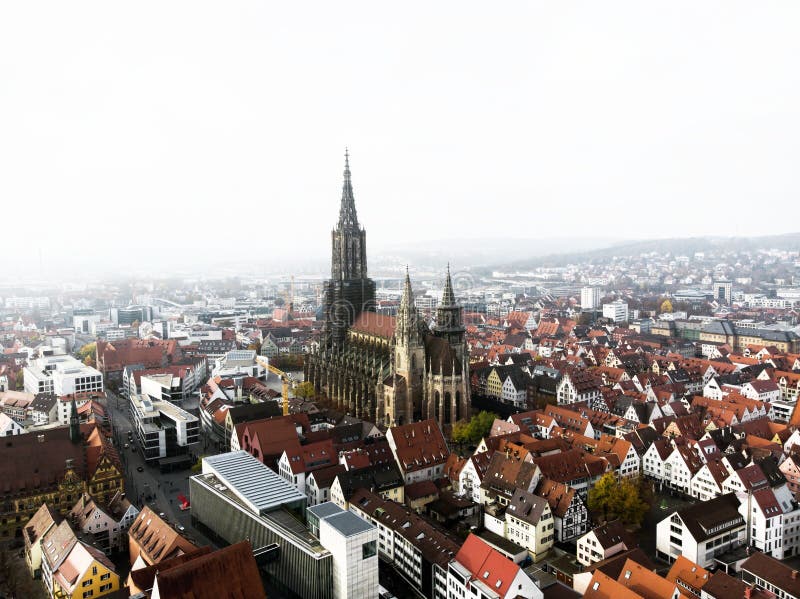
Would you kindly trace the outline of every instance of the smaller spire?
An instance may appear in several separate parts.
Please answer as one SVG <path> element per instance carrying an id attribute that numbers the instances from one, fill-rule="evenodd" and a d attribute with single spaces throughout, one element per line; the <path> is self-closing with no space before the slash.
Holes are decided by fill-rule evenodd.
<path id="1" fill-rule="evenodd" d="M 401 304 L 400 308 L 401 310 L 405 307 L 409 307 L 413 305 L 414 301 L 413 291 L 412 289 L 409 272 L 408 265 L 406 265 L 406 273 L 403 292 L 401 299 Z"/>

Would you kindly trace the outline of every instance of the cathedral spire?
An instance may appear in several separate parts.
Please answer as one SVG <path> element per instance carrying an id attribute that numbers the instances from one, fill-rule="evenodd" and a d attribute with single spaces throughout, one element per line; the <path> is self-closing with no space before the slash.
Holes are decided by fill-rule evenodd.
<path id="1" fill-rule="evenodd" d="M 447 307 L 451 307 L 456 305 L 454 292 L 453 292 L 451 276 L 450 271 L 450 266 L 448 262 L 447 268 L 445 284 L 441 301 L 441 305 Z"/>
<path id="2" fill-rule="evenodd" d="M 72 443 L 79 443 L 81 439 L 78 411 L 75 399 L 73 394 L 70 406 L 69 431 L 69 436 Z"/>
<path id="3" fill-rule="evenodd" d="M 400 311 L 406 310 L 414 305 L 414 299 L 413 292 L 411 284 L 408 266 L 406 266 L 406 273 L 403 292 L 401 299 L 400 307 Z"/>
<path id="4" fill-rule="evenodd" d="M 400 338 L 407 342 L 411 340 L 415 340 L 418 330 L 418 321 L 414 298 L 408 267 L 406 267 L 406 273 L 403 291 L 397 315 L 396 326 L 396 330 Z"/>
<path id="5" fill-rule="evenodd" d="M 343 176 L 344 176 L 341 203 L 339 220 L 338 224 L 339 228 L 350 227 L 358 228 L 358 221 L 355 206 L 349 162 L 349 152 L 346 147 L 345 154 L 345 166 Z"/>

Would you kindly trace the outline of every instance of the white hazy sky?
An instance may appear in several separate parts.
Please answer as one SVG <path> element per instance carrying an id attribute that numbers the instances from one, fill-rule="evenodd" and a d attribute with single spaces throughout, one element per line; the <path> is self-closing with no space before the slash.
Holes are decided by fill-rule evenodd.
<path id="1" fill-rule="evenodd" d="M 327 255 L 328 231 L 337 219 L 344 146 L 350 146 L 357 207 L 372 246 L 454 237 L 648 237 L 769 234 L 798 230 L 800 174 L 800 3 L 795 1 L 543 2 L 176 2 L 38 2 L 26 0 L 0 3 L 0 183 L 5 263 L 44 251 L 45 261 L 92 255 L 122 261 L 137 255 L 136 245 L 182 253 L 200 248 L 197 261 L 212 252 L 277 253 L 287 244 Z"/>

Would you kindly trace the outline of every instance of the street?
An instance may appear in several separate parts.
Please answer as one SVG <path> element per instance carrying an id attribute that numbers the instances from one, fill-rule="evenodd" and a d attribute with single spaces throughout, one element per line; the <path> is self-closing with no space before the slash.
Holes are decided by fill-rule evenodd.
<path id="1" fill-rule="evenodd" d="M 127 450 L 124 446 L 128 441 L 128 431 L 133 430 L 126 400 L 107 389 L 108 406 L 114 437 L 114 443 L 118 450 L 123 464 L 127 497 L 139 508 L 146 504 L 157 513 L 164 514 L 163 519 L 171 524 L 183 526 L 185 530 L 180 533 L 198 545 L 215 545 L 191 525 L 191 510 L 180 511 L 178 495 L 182 494 L 189 499 L 188 478 L 193 474 L 188 469 L 161 474 L 157 464 L 147 464 L 136 442 L 136 451 L 131 444 Z M 192 450 L 196 454 L 202 454 L 202 443 Z M 138 467 L 142 467 L 143 471 L 139 472 Z"/>

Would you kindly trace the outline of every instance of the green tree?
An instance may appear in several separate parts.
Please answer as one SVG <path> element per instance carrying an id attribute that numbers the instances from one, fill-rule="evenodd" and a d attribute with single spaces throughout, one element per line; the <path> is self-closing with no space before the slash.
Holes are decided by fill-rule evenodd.
<path id="1" fill-rule="evenodd" d="M 472 442 L 477 443 L 490 433 L 492 425 L 497 416 L 495 413 L 487 411 L 482 411 L 472 417 L 470 421 L 470 434 Z"/>
<path id="2" fill-rule="evenodd" d="M 84 364 L 90 367 L 94 367 L 95 365 L 95 361 L 91 355 L 87 355 L 83 360 Z"/>
<path id="3" fill-rule="evenodd" d="M 470 438 L 469 435 L 469 423 L 463 420 L 459 420 L 453 425 L 451 433 L 451 440 L 458 444 L 464 444 L 469 443 Z"/>
<path id="4" fill-rule="evenodd" d="M 497 416 L 494 412 L 482 411 L 473 415 L 469 422 L 459 421 L 454 424 L 451 434 L 451 439 L 457 443 L 478 443 L 491 432 L 491 427 Z"/>
<path id="5" fill-rule="evenodd" d="M 16 374 L 15 380 L 16 386 L 16 390 L 20 391 L 24 390 L 24 374 L 23 370 L 19 370 Z"/>
<path id="6" fill-rule="evenodd" d="M 315 392 L 314 385 L 310 381 L 306 381 L 297 385 L 294 389 L 294 396 L 305 399 L 315 397 Z"/>
<path id="7" fill-rule="evenodd" d="M 620 519 L 622 523 L 640 525 L 649 507 L 647 502 L 642 498 L 641 486 L 638 479 L 623 478 L 618 480 L 616 474 L 612 472 L 604 475 L 588 493 L 588 506 L 591 511 L 602 515 L 604 521 Z"/>

